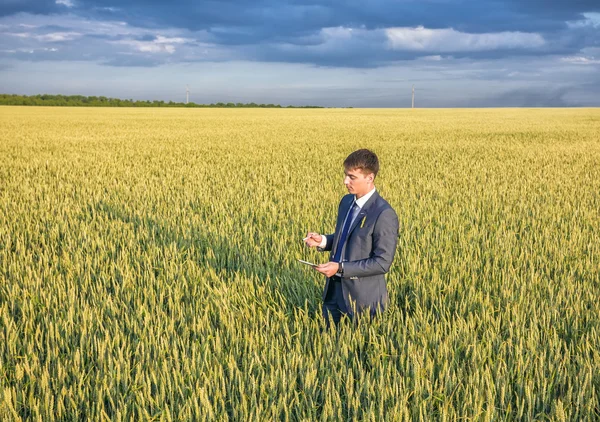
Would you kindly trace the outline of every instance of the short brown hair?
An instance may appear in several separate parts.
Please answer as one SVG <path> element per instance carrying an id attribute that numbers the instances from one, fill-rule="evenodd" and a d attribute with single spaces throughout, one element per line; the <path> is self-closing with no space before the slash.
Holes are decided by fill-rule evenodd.
<path id="1" fill-rule="evenodd" d="M 360 149 L 353 152 L 348 156 L 344 162 L 344 168 L 348 170 L 360 169 L 362 173 L 366 175 L 372 173 L 376 176 L 379 170 L 379 163 L 377 155 L 373 152 L 367 149 Z"/>

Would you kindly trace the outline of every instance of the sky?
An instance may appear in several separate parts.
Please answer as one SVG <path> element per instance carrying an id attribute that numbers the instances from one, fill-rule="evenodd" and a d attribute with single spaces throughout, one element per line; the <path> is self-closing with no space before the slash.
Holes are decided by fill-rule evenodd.
<path id="1" fill-rule="evenodd" d="M 600 106 L 600 0 L 222 0 L 206 1 L 190 0 L 117 2 L 113 0 L 1 0 L 0 5 L 0 92 L 27 95 L 41 94 L 90 95 L 143 100 L 185 101 L 186 84 L 195 103 L 247 102 L 335 107 L 411 107 L 411 86 L 415 87 L 415 107 L 549 107 Z"/>

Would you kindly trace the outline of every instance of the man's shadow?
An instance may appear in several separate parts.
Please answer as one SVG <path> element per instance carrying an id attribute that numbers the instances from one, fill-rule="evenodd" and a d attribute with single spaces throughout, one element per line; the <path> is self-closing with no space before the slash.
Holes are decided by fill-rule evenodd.
<path id="1" fill-rule="evenodd" d="M 197 262 L 200 268 L 204 265 L 207 269 L 212 269 L 224 283 L 233 283 L 236 278 L 242 277 L 251 279 L 260 289 L 268 292 L 267 297 L 276 300 L 288 318 L 293 320 L 301 309 L 313 318 L 320 317 L 320 304 L 322 287 L 315 283 L 315 276 L 295 260 L 293 247 L 285 254 L 268 253 L 270 245 L 265 245 L 264 250 L 255 251 L 255 246 L 249 243 L 231 240 L 224 236 L 206 232 L 203 227 L 193 226 L 183 230 L 160 221 L 148 215 L 139 215 L 125 209 L 120 204 L 101 200 L 90 211 L 118 221 L 130 224 L 136 233 L 143 232 L 144 242 L 150 242 L 161 248 L 176 248 L 177 253 Z M 257 232 L 266 228 L 256 227 Z M 157 277 L 160 270 L 160 264 L 157 269 Z M 275 246 L 281 251 L 281 245 Z"/>

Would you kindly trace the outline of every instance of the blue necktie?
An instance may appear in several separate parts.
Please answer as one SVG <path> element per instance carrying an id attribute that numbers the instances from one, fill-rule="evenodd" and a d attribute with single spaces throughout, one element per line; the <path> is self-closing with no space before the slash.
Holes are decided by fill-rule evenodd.
<path id="1" fill-rule="evenodd" d="M 341 262 L 341 257 L 342 251 L 345 244 L 348 233 L 353 219 L 354 213 L 357 207 L 355 200 L 347 215 L 343 229 L 338 241 L 334 258 L 332 262 Z"/>

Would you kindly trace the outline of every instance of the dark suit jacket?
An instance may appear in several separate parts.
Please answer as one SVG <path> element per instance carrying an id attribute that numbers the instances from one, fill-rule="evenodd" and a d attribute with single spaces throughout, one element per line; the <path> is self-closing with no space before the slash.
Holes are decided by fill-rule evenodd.
<path id="1" fill-rule="evenodd" d="M 356 311 L 361 312 L 369 307 L 371 312 L 375 312 L 378 308 L 382 310 L 386 307 L 388 300 L 388 293 L 384 276 L 389 270 L 395 254 L 398 239 L 399 225 L 397 214 L 391 206 L 375 191 L 358 214 L 349 230 L 345 248 L 342 252 L 342 259 L 344 267 L 344 273 L 342 279 L 342 289 L 348 310 L 352 314 Z M 330 261 L 334 258 L 335 250 L 345 218 L 354 200 L 354 195 L 349 194 L 344 196 L 340 202 L 335 233 L 330 235 L 326 235 L 327 243 L 323 250 L 330 251 Z M 323 294 L 324 300 L 329 286 L 330 280 L 328 277 Z"/>

